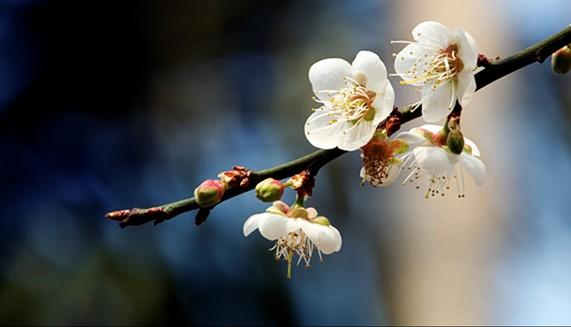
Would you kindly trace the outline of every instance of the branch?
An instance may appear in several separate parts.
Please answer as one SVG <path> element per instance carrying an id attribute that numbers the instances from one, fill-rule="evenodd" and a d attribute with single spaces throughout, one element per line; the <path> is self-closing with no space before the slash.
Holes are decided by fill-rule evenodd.
<path id="1" fill-rule="evenodd" d="M 482 88 L 503 77 L 534 63 L 542 63 L 553 53 L 564 46 L 571 43 L 571 24 L 559 32 L 509 57 L 491 62 L 486 60 L 485 68 L 475 75 L 477 90 Z M 258 182 L 270 177 L 280 180 L 294 175 L 304 170 L 309 170 L 312 176 L 316 175 L 321 167 L 347 152 L 337 149 L 319 150 L 289 162 L 271 168 L 258 171 L 248 171 L 248 182 L 236 187 L 231 188 L 226 191 L 220 203 L 253 189 Z M 121 227 L 141 225 L 152 221 L 155 225 L 189 211 L 199 209 L 195 222 L 199 224 L 205 221 L 212 207 L 206 208 L 200 208 L 196 203 L 194 198 L 188 198 L 179 201 L 145 209 L 137 208 L 116 211 L 108 213 L 106 217 L 119 223 Z M 423 114 L 421 108 L 399 111 L 396 107 L 391 114 L 382 124 L 391 134 L 397 131 L 402 124 L 418 118 Z"/>

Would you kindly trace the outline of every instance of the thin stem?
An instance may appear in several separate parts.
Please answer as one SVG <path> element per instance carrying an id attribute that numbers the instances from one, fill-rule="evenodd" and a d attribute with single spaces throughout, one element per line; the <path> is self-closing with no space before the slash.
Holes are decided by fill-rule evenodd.
<path id="1" fill-rule="evenodd" d="M 508 75 L 533 63 L 542 63 L 557 50 L 571 42 L 571 24 L 559 32 L 511 56 L 493 62 L 488 65 L 480 72 L 475 75 L 477 90 L 482 88 L 503 77 Z M 335 149 L 329 150 L 319 150 L 289 162 L 270 168 L 258 171 L 250 171 L 249 182 L 247 185 L 229 189 L 224 195 L 221 202 L 225 201 L 253 189 L 258 182 L 270 177 L 277 179 L 284 179 L 305 170 L 309 170 L 312 176 L 316 175 L 321 167 L 333 160 L 346 153 L 346 151 Z M 204 221 L 211 208 L 200 208 L 192 197 L 171 203 L 145 209 L 136 208 L 116 211 L 108 213 L 106 217 L 112 220 L 118 221 L 121 227 L 141 225 L 152 221 L 157 224 L 186 212 L 199 209 L 200 222 Z M 392 135 L 402 124 L 422 116 L 422 109 L 420 105 L 413 110 L 394 111 L 384 123 L 387 124 L 391 123 L 391 127 L 387 127 Z"/>

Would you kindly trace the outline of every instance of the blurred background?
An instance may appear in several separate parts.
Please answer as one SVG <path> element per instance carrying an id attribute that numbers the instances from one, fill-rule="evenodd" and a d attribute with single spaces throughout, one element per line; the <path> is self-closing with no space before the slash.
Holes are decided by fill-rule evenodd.
<path id="1" fill-rule="evenodd" d="M 392 72 L 392 54 L 401 49 L 388 40 L 410 40 L 412 27 L 423 20 L 436 20 L 452 27 L 461 26 L 475 37 L 482 53 L 492 57 L 507 56 L 554 33 L 570 23 L 571 4 L 567 1 L 376 1 L 251 1 L 75 1 L 1 0 L 0 5 L 0 215 L 0 322 L 8 324 L 172 324 L 213 325 L 236 324 L 312 325 L 409 324 L 571 324 L 571 127 L 571 76 L 553 76 L 548 63 L 529 67 L 482 89 L 463 114 L 463 133 L 479 145 L 489 172 L 483 188 L 467 178 L 466 198 L 423 199 L 423 193 L 410 186 L 376 189 L 359 185 L 359 153 L 347 154 L 321 170 L 310 205 L 316 206 L 343 234 L 343 249 L 308 268 L 295 267 L 292 281 L 285 278 L 286 264 L 276 263 L 267 249 L 273 245 L 256 233 L 245 239 L 241 227 L 247 217 L 267 207 L 250 193 L 218 206 L 205 224 L 195 228 L 192 213 L 161 224 L 122 229 L 102 217 L 107 210 L 149 206 L 189 197 L 197 183 L 237 164 L 260 170 L 313 151 L 303 135 L 303 123 L 314 105 L 307 75 L 310 64 L 326 57 L 340 57 L 351 61 L 361 48 L 378 52 Z M 411 103 L 415 94 L 397 84 L 397 106 Z"/>

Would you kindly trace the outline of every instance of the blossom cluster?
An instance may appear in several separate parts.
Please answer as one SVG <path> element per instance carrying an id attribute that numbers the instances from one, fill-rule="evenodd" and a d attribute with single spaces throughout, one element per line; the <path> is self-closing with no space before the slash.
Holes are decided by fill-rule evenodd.
<path id="1" fill-rule="evenodd" d="M 388 186 L 402 177 L 402 184 L 413 183 L 427 183 L 423 193 L 426 198 L 446 195 L 454 187 L 459 198 L 464 198 L 464 170 L 479 184 L 483 184 L 486 169 L 480 158 L 480 152 L 475 143 L 463 136 L 460 126 L 461 110 L 469 104 L 476 90 L 475 74 L 477 70 L 478 50 L 473 37 L 462 29 L 451 29 L 439 23 L 430 21 L 421 23 L 412 30 L 413 41 L 391 41 L 396 44 L 407 44 L 394 58 L 394 73 L 389 74 L 385 65 L 378 55 L 370 51 L 359 51 L 351 63 L 338 57 L 320 60 L 310 67 L 308 76 L 318 105 L 305 123 L 304 130 L 307 140 L 314 146 L 321 149 L 337 148 L 347 151 L 360 151 L 363 164 L 360 174 L 362 182 L 377 186 Z M 297 174 L 285 183 L 272 179 L 260 182 L 255 189 L 259 200 L 274 203 L 264 213 L 254 214 L 244 222 L 243 232 L 246 237 L 257 229 L 263 237 L 275 243 L 271 250 L 277 260 L 284 259 L 288 265 L 288 277 L 291 277 L 292 262 L 310 264 L 313 254 L 317 253 L 319 257 L 339 251 L 341 247 L 341 235 L 328 218 L 318 215 L 314 208 L 306 208 L 305 203 L 313 185 L 312 178 L 306 174 Z M 421 110 L 422 117 L 428 124 L 396 133 L 400 125 L 395 129 L 388 128 L 387 122 L 391 116 L 402 114 L 395 106 L 395 91 L 388 77 L 400 78 L 400 84 L 415 88 L 420 94 L 419 100 L 405 107 L 407 111 Z M 296 190 L 298 197 L 291 207 L 280 200 L 287 187 Z M 208 194 L 217 194 L 215 188 Z"/>

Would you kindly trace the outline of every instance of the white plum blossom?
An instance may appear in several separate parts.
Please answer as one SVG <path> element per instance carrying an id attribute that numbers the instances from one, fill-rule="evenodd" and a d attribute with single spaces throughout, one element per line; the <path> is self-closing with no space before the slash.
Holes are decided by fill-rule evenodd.
<path id="1" fill-rule="evenodd" d="M 401 132 L 388 138 L 384 132 L 377 132 L 373 138 L 366 145 L 361 148 L 362 151 L 361 156 L 363 160 L 363 167 L 360 172 L 360 176 L 362 179 L 362 184 L 366 182 L 375 187 L 385 187 L 393 183 L 399 176 L 402 169 L 402 158 L 404 157 L 417 146 L 426 142 L 425 138 L 414 133 L 408 132 Z"/>
<path id="2" fill-rule="evenodd" d="M 342 244 L 342 239 L 338 230 L 332 226 L 327 218 L 320 216 L 314 208 L 305 208 L 297 206 L 290 207 L 282 201 L 277 201 L 263 213 L 255 214 L 247 219 L 243 226 L 243 232 L 246 237 L 257 229 L 263 237 L 271 241 L 275 241 L 275 245 L 269 251 L 273 251 L 277 260 L 284 259 L 288 264 L 287 278 L 291 278 L 291 266 L 294 254 L 299 256 L 297 264 L 303 261 L 308 268 L 315 249 L 322 261 L 322 253 L 327 255 L 339 251 Z"/>
<path id="3" fill-rule="evenodd" d="M 463 151 L 459 154 L 454 154 L 444 145 L 438 144 L 436 135 L 443 127 L 436 125 L 424 125 L 417 128 L 413 128 L 411 132 L 424 137 L 426 142 L 416 147 L 411 153 L 406 155 L 403 159 L 403 165 L 411 171 L 403 182 L 404 185 L 407 181 L 411 183 L 420 178 L 425 174 L 429 176 L 428 187 L 424 197 L 434 196 L 438 194 L 444 196 L 445 192 L 450 189 L 450 184 L 454 181 L 459 198 L 465 197 L 464 190 L 464 178 L 463 171 L 466 170 L 472 177 L 477 185 L 483 185 L 486 170 L 485 166 L 479 158 L 481 153 L 475 143 L 464 137 L 465 144 Z"/>
<path id="4" fill-rule="evenodd" d="M 350 151 L 356 150 L 367 143 L 372 137 L 379 123 L 389 116 L 393 108 L 395 97 L 394 91 L 387 78 L 387 72 L 385 66 L 379 57 L 375 53 L 368 51 L 360 51 L 351 64 L 342 59 L 336 58 L 324 59 L 313 64 L 309 70 L 309 77 L 316 99 L 322 106 L 314 111 L 305 124 L 305 133 L 308 140 L 313 146 L 323 149 L 331 149 L 337 147 L 343 150 Z"/>
<path id="5" fill-rule="evenodd" d="M 438 22 L 428 21 L 418 24 L 412 31 L 415 42 L 405 41 L 393 41 L 393 43 L 404 43 L 409 44 L 395 56 L 394 67 L 397 73 L 393 75 L 402 77 L 401 84 L 414 86 L 421 89 L 422 97 L 418 105 L 422 104 L 422 110 L 423 118 L 428 122 L 436 122 L 445 117 L 454 107 L 456 100 L 463 106 L 468 104 L 476 90 L 475 75 L 477 66 L 478 52 L 474 39 L 470 34 L 459 28 L 453 30 Z"/>

